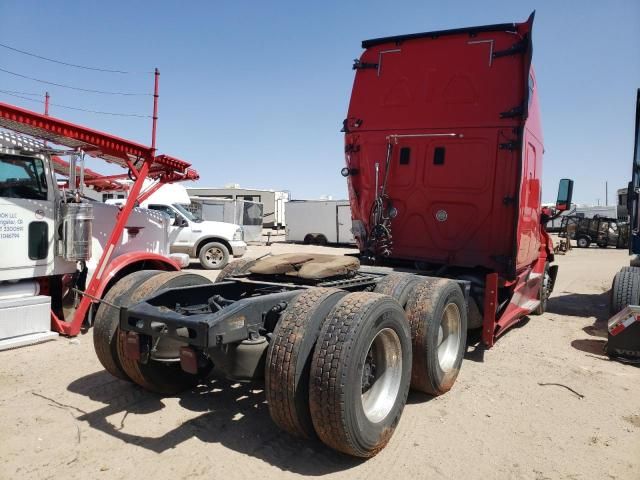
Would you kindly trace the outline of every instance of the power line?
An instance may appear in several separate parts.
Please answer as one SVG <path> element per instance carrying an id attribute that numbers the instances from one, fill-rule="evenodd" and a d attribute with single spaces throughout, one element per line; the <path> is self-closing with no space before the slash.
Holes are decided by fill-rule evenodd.
<path id="1" fill-rule="evenodd" d="M 39 55 L 12 47 L 8 45 L 0 43 L 0 47 L 19 53 L 50 62 L 67 66 L 82 69 L 102 72 L 124 74 L 131 74 L 135 73 L 146 74 L 150 74 L 154 72 L 136 72 L 117 70 L 87 66 L 75 64 L 53 59 Z"/>
<path id="2" fill-rule="evenodd" d="M 116 116 L 126 117 L 147 118 L 151 118 L 151 116 L 147 115 L 128 113 L 111 112 L 90 110 L 81 108 L 58 104 L 52 103 L 48 105 L 53 106 L 60 108 L 90 113 L 103 115 Z M 35 103 L 44 104 L 45 102 L 38 100 L 18 95 L 10 91 L 0 90 L 0 92 L 11 96 Z"/>
<path id="3" fill-rule="evenodd" d="M 31 77 L 25 75 L 10 71 L 0 68 L 0 72 L 3 72 L 11 75 L 30 80 L 45 84 L 57 86 L 63 88 L 91 93 L 110 95 L 135 96 L 151 96 L 151 94 L 143 93 L 119 92 L 88 89 L 66 85 L 52 82 Z"/>
<path id="4" fill-rule="evenodd" d="M 6 90 L 1 90 L 2 92 L 10 94 L 16 94 L 23 95 L 36 96 L 40 97 L 43 95 L 40 93 L 35 93 L 18 91 Z"/>

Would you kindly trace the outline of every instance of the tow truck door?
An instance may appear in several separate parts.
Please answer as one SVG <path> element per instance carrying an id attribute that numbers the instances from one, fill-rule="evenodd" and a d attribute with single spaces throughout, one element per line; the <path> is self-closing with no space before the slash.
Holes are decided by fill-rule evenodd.
<path id="1" fill-rule="evenodd" d="M 0 280 L 31 278 L 52 274 L 54 263 L 55 210 L 54 205 L 55 197 L 49 163 L 41 156 L 31 156 L 0 153 L 0 246 Z"/>

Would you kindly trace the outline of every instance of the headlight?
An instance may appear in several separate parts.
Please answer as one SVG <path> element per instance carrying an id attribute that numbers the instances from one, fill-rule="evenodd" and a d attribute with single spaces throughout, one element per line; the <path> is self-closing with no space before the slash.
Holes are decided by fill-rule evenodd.
<path id="1" fill-rule="evenodd" d="M 243 227 L 239 227 L 235 232 L 233 236 L 233 240 L 236 241 L 240 241 L 244 240 L 244 232 L 242 228 Z"/>

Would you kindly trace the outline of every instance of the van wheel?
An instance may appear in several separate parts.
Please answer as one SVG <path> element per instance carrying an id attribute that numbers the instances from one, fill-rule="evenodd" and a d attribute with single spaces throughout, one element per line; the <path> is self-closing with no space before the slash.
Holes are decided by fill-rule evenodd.
<path id="1" fill-rule="evenodd" d="M 321 330 L 312 360 L 309 398 L 312 421 L 318 437 L 326 444 L 332 448 L 356 457 L 371 457 L 383 449 L 390 439 L 398 423 L 405 405 L 410 381 L 411 344 L 409 328 L 404 311 L 396 301 L 388 296 L 367 292 L 349 293 L 341 299 L 329 313 Z"/>
<path id="2" fill-rule="evenodd" d="M 200 371 L 195 375 L 185 372 L 181 369 L 179 361 L 179 348 L 187 343 L 168 338 L 161 338 L 155 347 L 155 354 L 152 354 L 146 363 L 131 359 L 125 355 L 126 334 L 122 331 L 118 338 L 117 349 L 122 368 L 132 381 L 147 390 L 155 393 L 171 395 L 195 386 L 210 373 L 213 367 L 211 362 L 201 367 Z M 210 284 L 210 280 L 201 275 L 182 272 L 164 272 L 151 277 L 132 292 L 129 301 L 130 305 L 156 293 L 163 289 Z M 185 331 L 185 336 L 189 334 Z"/>
<path id="3" fill-rule="evenodd" d="M 224 281 L 229 277 L 231 277 L 248 273 L 249 269 L 256 263 L 257 259 L 250 258 L 242 259 L 235 260 L 229 263 L 223 268 L 215 279 L 214 283 L 220 283 Z"/>
<path id="4" fill-rule="evenodd" d="M 323 323 L 328 313 L 347 292 L 342 290 L 323 288 L 312 288 L 300 294 L 289 304 L 276 325 L 267 355 L 265 378 L 265 389 L 271 418 L 282 429 L 295 436 L 314 438 L 315 434 L 309 407 L 309 378 L 312 355 Z"/>
<path id="5" fill-rule="evenodd" d="M 589 247 L 591 242 L 588 237 L 582 236 L 577 238 L 577 246 L 581 248 L 587 248 Z"/>
<path id="6" fill-rule="evenodd" d="M 467 315 L 464 295 L 456 282 L 445 279 L 426 279 L 416 286 L 410 296 L 406 308 L 407 316 L 411 329 L 413 352 L 411 387 L 415 390 L 434 395 L 440 395 L 450 390 L 458 375 L 466 347 Z"/>
<path id="7" fill-rule="evenodd" d="M 131 292 L 135 292 L 138 286 L 162 271 L 156 270 L 143 270 L 134 272 L 118 280 L 108 291 L 104 296 L 105 303 L 100 303 L 96 313 L 93 330 L 93 344 L 98 359 L 107 372 L 114 376 L 123 380 L 130 380 L 122 368 L 117 351 L 117 344 L 119 332 L 119 324 L 120 310 L 110 305 L 129 307 L 135 300 L 130 296 Z"/>
<path id="8" fill-rule="evenodd" d="M 409 296 L 415 286 L 420 282 L 421 278 L 415 275 L 407 273 L 393 273 L 386 276 L 376 284 L 374 291 L 377 293 L 388 295 L 395 299 L 404 308 L 406 306 Z"/>
<path id="9" fill-rule="evenodd" d="M 229 263 L 229 251 L 226 246 L 218 242 L 211 242 L 204 245 L 201 249 L 199 255 L 199 260 L 203 268 L 208 269 L 222 269 Z"/>

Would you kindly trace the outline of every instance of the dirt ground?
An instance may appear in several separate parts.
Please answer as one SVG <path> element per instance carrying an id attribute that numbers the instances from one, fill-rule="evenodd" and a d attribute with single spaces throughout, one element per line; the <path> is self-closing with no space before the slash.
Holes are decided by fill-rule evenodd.
<path id="1" fill-rule="evenodd" d="M 194 390 L 173 398 L 160 398 L 104 373 L 93 352 L 91 332 L 74 339 L 63 338 L 43 344 L 0 353 L 0 479 L 84 478 L 108 479 L 147 478 L 159 479 L 214 478 L 288 478 L 306 476 L 358 479 L 395 478 L 640 479 L 640 368 L 609 361 L 601 352 L 605 339 L 604 321 L 607 317 L 607 291 L 615 272 L 628 261 L 625 251 L 593 249 L 575 250 L 559 259 L 560 269 L 556 288 L 545 315 L 528 319 L 507 333 L 490 351 L 470 344 L 457 383 L 449 394 L 435 398 L 411 393 L 399 427 L 387 448 L 367 462 L 332 452 L 319 443 L 295 439 L 279 431 L 270 421 L 262 385 L 235 384 L 216 377 Z M 277 244 L 270 248 L 276 252 L 325 249 Z M 250 247 L 252 257 L 271 250 L 267 247 Z"/>

